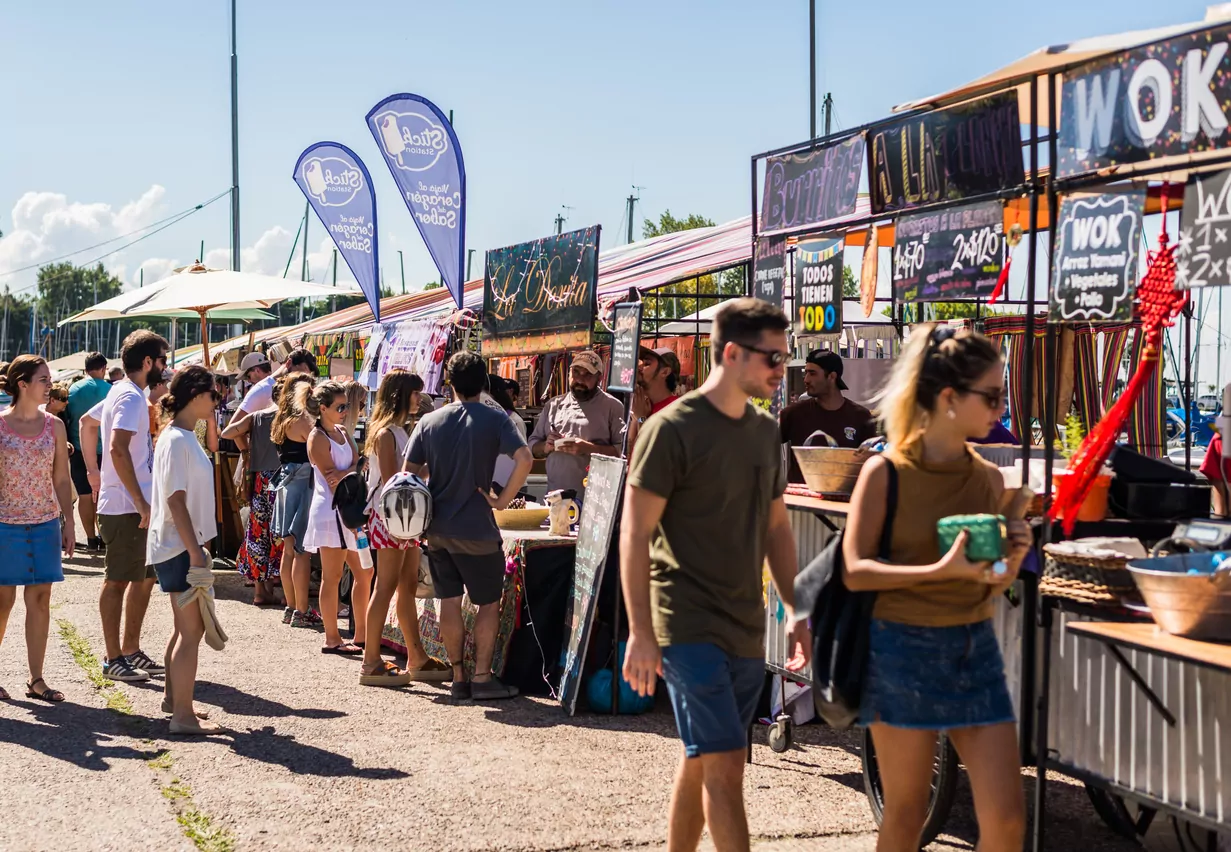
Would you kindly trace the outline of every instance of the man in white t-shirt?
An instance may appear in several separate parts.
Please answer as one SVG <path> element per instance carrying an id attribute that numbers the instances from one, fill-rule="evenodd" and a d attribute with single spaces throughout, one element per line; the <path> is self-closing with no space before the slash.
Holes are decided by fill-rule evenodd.
<path id="1" fill-rule="evenodd" d="M 166 670 L 140 650 L 142 625 L 156 576 L 153 567 L 146 564 L 146 539 L 150 516 L 150 495 L 152 479 L 153 441 L 145 389 L 164 372 L 169 345 L 162 337 L 146 329 L 131 333 L 122 344 L 121 360 L 126 376 L 114 384 L 102 404 L 100 423 L 103 449 L 97 510 L 100 532 L 106 546 L 104 581 L 99 603 L 106 653 L 104 676 L 111 680 L 141 681 Z M 121 621 L 127 607 L 121 638 Z"/>
<path id="2" fill-rule="evenodd" d="M 254 382 L 237 409 L 232 422 L 244 414 L 259 411 L 271 405 L 275 381 L 285 372 L 297 372 L 315 376 L 317 370 L 316 357 L 307 349 L 297 349 L 292 351 L 286 361 L 275 370 L 271 370 L 271 364 L 265 354 L 260 352 L 251 352 L 242 359 L 240 366 L 240 377 L 244 382 Z"/>

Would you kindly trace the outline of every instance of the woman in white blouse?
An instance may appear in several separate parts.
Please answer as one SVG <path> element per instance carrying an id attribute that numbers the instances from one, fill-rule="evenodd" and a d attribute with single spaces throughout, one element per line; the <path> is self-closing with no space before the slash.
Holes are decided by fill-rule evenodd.
<path id="1" fill-rule="evenodd" d="M 191 366 L 176 373 L 160 403 L 162 417 L 169 420 L 161 432 L 154 451 L 150 518 L 147 542 L 147 563 L 155 567 L 161 589 L 170 595 L 175 627 L 166 652 L 166 673 L 163 711 L 171 713 L 170 731 L 175 734 L 202 735 L 222 730 L 194 711 L 193 702 L 199 647 L 205 631 L 201 610 L 195 602 L 181 608 L 178 595 L 189 590 L 189 570 L 195 568 L 210 568 L 212 559 L 203 546 L 217 535 L 212 465 L 193 432 L 197 421 L 210 416 L 218 398 L 212 375 L 202 366 Z"/>

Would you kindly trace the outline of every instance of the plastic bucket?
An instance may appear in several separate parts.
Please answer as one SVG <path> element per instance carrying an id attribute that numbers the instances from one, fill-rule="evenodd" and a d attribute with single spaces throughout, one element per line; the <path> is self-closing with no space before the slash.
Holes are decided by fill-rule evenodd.
<path id="1" fill-rule="evenodd" d="M 1094 480 L 1088 493 L 1077 514 L 1077 521 L 1094 522 L 1106 519 L 1108 507 L 1108 498 L 1112 476 L 1107 474 L 1099 474 Z M 1053 472 L 1053 486 L 1058 490 L 1059 484 L 1063 477 L 1070 475 L 1068 470 Z M 1064 514 L 1060 513 L 1059 518 L 1063 520 Z"/>

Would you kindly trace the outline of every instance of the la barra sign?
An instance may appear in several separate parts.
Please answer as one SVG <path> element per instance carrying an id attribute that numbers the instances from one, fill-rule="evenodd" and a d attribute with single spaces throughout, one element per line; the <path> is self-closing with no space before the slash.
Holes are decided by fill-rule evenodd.
<path id="1" fill-rule="evenodd" d="M 1228 57 L 1231 26 L 1222 26 L 1171 38 L 1086 64 L 1063 74 L 1057 177 L 1062 178 L 1111 167 L 1166 157 L 1194 154 L 1229 147 L 1227 110 L 1231 107 L 1231 61 Z"/>
<path id="2" fill-rule="evenodd" d="M 1020 123 L 1016 90 L 908 118 L 869 131 L 870 188 L 872 211 L 878 214 L 910 209 L 934 203 L 974 197 L 1020 186 L 1024 181 Z"/>

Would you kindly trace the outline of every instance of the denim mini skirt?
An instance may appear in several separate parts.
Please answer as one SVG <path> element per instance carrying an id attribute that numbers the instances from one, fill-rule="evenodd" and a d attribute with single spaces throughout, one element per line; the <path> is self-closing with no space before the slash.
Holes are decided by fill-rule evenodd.
<path id="1" fill-rule="evenodd" d="M 271 528 L 272 536 L 279 539 L 294 535 L 296 553 L 304 553 L 303 542 L 307 527 L 312 491 L 312 466 L 308 463 L 287 463 L 276 473 L 270 487 L 273 492 L 274 501 Z"/>
<path id="2" fill-rule="evenodd" d="M 63 581 L 61 523 L 60 518 L 29 525 L 0 523 L 0 586 L 19 586 L 36 585 Z"/>
<path id="3" fill-rule="evenodd" d="M 860 709 L 860 725 L 878 722 L 901 728 L 944 731 L 951 729 L 1015 722 L 1015 714 L 1006 684 L 1001 651 L 990 620 L 968 625 L 949 627 L 923 627 L 872 619 L 867 667 Z"/>

